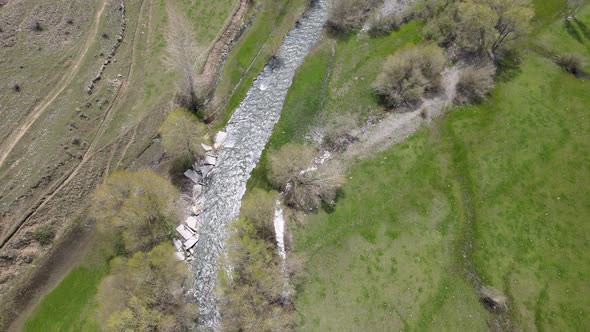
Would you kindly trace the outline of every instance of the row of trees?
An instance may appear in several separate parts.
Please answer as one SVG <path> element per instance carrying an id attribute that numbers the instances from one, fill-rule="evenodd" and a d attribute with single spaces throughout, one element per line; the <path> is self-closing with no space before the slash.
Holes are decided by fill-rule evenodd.
<path id="1" fill-rule="evenodd" d="M 227 243 L 227 253 L 224 272 L 229 270 L 229 274 L 222 274 L 221 281 L 223 291 L 222 298 L 222 307 L 224 330 L 231 331 L 286 331 L 294 329 L 296 320 L 294 309 L 291 299 L 295 291 L 291 284 L 286 283 L 286 278 L 292 281 L 297 275 L 301 266 L 300 261 L 290 253 L 283 269 L 281 259 L 277 254 L 273 224 L 275 205 L 278 194 L 261 190 L 253 190 L 244 199 L 241 212 L 242 218 L 236 221 L 232 226 L 231 235 Z"/>
<path id="2" fill-rule="evenodd" d="M 110 175 L 94 194 L 91 212 L 95 219 L 102 238 L 107 240 L 115 249 L 118 256 L 110 262 L 110 273 L 99 286 L 98 296 L 100 323 L 105 331 L 175 331 L 188 330 L 193 324 L 197 316 L 197 307 L 190 302 L 187 292 L 191 282 L 191 272 L 185 264 L 174 257 L 174 249 L 169 242 L 172 238 L 176 222 L 175 207 L 178 192 L 168 181 L 148 170 L 136 172 L 119 171 Z"/>

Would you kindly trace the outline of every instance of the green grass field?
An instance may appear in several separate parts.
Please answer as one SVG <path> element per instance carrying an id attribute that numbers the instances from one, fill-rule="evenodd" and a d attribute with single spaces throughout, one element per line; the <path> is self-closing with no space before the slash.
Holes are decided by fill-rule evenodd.
<path id="1" fill-rule="evenodd" d="M 499 83 L 490 98 L 481 105 L 457 108 L 428 128 L 423 129 L 408 140 L 373 159 L 361 161 L 350 169 L 342 195 L 333 212 L 307 216 L 305 226 L 294 229 L 295 251 L 307 257 L 307 270 L 297 298 L 302 330 L 448 330 L 485 331 L 491 315 L 483 309 L 471 284 L 466 282 L 461 247 L 467 239 L 474 245 L 468 254 L 485 283 L 505 292 L 511 299 L 511 320 L 518 329 L 543 331 L 584 330 L 589 325 L 590 305 L 589 295 L 590 260 L 585 253 L 590 250 L 588 218 L 590 214 L 590 124 L 586 106 L 590 104 L 590 81 L 577 79 L 556 66 L 551 60 L 531 52 L 524 52 L 522 64 L 509 81 Z M 580 42 L 568 32 L 555 8 L 560 8 L 556 1 L 534 3 L 541 13 L 534 38 L 551 38 L 553 47 L 589 56 L 586 41 Z M 345 84 L 358 74 L 346 75 L 337 68 L 356 68 L 355 51 L 348 57 L 336 58 L 331 86 L 336 88 L 339 76 L 343 86 L 331 112 L 358 106 L 356 100 L 371 106 L 368 89 L 356 91 Z M 587 5 L 577 18 L 583 24 L 590 24 Z M 338 42 L 338 49 L 353 40 Z"/>
<path id="2" fill-rule="evenodd" d="M 88 266 L 83 265 L 74 268 L 60 284 L 57 288 L 43 298 L 42 302 L 36 308 L 31 318 L 25 324 L 24 331 L 28 332 L 71 331 L 98 331 L 100 330 L 95 318 L 95 312 L 96 304 L 94 301 L 98 286 L 102 278 L 106 275 L 107 270 L 106 265 Z"/>

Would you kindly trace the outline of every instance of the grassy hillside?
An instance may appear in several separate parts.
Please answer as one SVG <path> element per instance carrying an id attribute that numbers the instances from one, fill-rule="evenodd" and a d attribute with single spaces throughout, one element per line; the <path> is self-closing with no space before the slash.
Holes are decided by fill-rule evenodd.
<path id="1" fill-rule="evenodd" d="M 481 105 L 457 108 L 430 128 L 425 128 L 405 142 L 373 159 L 362 161 L 350 169 L 342 196 L 333 212 L 307 216 L 305 225 L 294 232 L 295 250 L 308 258 L 306 277 L 300 286 L 297 304 L 303 330 L 406 330 L 488 330 L 486 322 L 493 317 L 483 309 L 471 284 L 466 281 L 463 253 L 475 263 L 475 270 L 486 283 L 508 294 L 511 300 L 511 321 L 523 330 L 584 330 L 589 324 L 590 305 L 589 294 L 590 261 L 585 254 L 590 250 L 588 218 L 590 214 L 590 122 L 586 111 L 590 100 L 590 81 L 577 79 L 558 67 L 543 53 L 523 53 L 523 62 L 508 81 L 499 83 L 492 96 Z M 535 4 L 541 11 L 532 44 L 548 38 L 554 50 L 590 56 L 587 40 L 578 41 L 568 30 L 556 9 L 562 7 L 554 1 Z M 342 109 L 353 108 L 364 93 L 348 89 L 337 96 Z M 575 24 L 580 33 L 585 23 L 590 25 L 590 8 L 586 6 Z M 334 68 L 355 68 L 354 63 L 344 58 L 335 61 Z M 338 41 L 339 48 L 351 41 Z M 466 242 L 470 250 L 463 252 Z"/>

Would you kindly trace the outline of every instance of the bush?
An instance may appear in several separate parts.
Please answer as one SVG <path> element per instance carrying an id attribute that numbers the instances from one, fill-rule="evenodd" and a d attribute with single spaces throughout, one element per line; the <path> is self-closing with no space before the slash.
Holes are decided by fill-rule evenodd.
<path id="1" fill-rule="evenodd" d="M 329 16 L 327 26 L 337 32 L 346 33 L 350 32 L 353 30 L 361 28 L 370 13 L 371 9 L 383 1 L 381 0 L 332 0 L 329 12 Z"/>
<path id="2" fill-rule="evenodd" d="M 434 41 L 440 45 L 446 45 L 450 43 L 455 38 L 457 29 L 457 25 L 456 20 L 453 15 L 450 9 L 443 12 L 429 20 L 424 27 L 423 30 L 424 37 L 430 40 Z"/>
<path id="3" fill-rule="evenodd" d="M 570 53 L 566 53 L 568 54 L 563 54 L 558 56 L 556 60 L 557 64 L 567 71 L 575 75 L 576 74 L 583 72 L 582 67 L 583 69 L 583 61 L 581 55 Z"/>
<path id="4" fill-rule="evenodd" d="M 481 101 L 494 87 L 494 76 L 496 71 L 494 66 L 491 64 L 487 64 L 479 67 L 473 66 L 466 67 L 461 73 L 457 85 L 457 92 L 456 101 L 462 104 L 471 102 L 476 103 Z"/>
<path id="5" fill-rule="evenodd" d="M 241 208 L 241 216 L 249 221 L 256 229 L 259 237 L 268 241 L 274 241 L 275 236 L 274 227 L 274 217 L 276 200 L 278 195 L 274 192 L 269 192 L 259 189 L 254 189 L 244 197 Z"/>
<path id="6" fill-rule="evenodd" d="M 270 165 L 269 174 L 269 179 L 272 185 L 277 189 L 281 191 L 285 190 L 288 184 L 294 180 L 301 172 L 311 166 L 315 155 L 315 149 L 309 146 L 293 144 L 287 144 L 277 151 L 271 152 L 269 158 Z"/>
<path id="7" fill-rule="evenodd" d="M 358 140 L 358 138 L 350 134 L 352 130 L 357 127 L 357 122 L 353 115 L 347 114 L 335 117 L 332 123 L 327 126 L 322 144 L 327 149 L 331 151 L 342 152 L 352 143 Z"/>
<path id="8" fill-rule="evenodd" d="M 288 189 L 285 193 L 285 203 L 292 208 L 304 211 L 314 211 L 320 208 L 324 204 L 330 206 L 334 205 L 338 191 L 344 182 L 342 168 L 336 163 L 322 165 L 319 169 L 304 172 L 293 178 Z"/>
<path id="9" fill-rule="evenodd" d="M 103 329 L 107 331 L 186 331 L 192 326 L 198 315 L 198 311 L 195 305 L 190 303 L 189 296 L 185 295 L 192 284 L 190 269 L 184 263 L 174 258 L 174 248 L 169 244 L 161 244 L 148 253 L 138 252 L 130 258 L 114 258 L 111 264 L 111 274 L 100 284 L 97 297 L 99 314 Z"/>
<path id="10" fill-rule="evenodd" d="M 21 91 L 21 87 L 20 84 L 16 83 L 13 83 L 12 88 L 13 91 L 18 93 L 19 92 Z"/>
<path id="11" fill-rule="evenodd" d="M 440 86 L 441 73 L 444 67 L 445 59 L 443 51 L 441 48 L 435 45 L 418 46 L 412 46 L 400 51 L 386 60 L 381 73 L 374 84 L 374 90 L 382 99 L 386 106 L 390 107 L 409 106 L 414 106 L 419 103 L 421 99 L 426 92 L 432 92 L 438 90 Z"/>
<path id="12" fill-rule="evenodd" d="M 240 219 L 233 224 L 232 234 L 227 242 L 227 259 L 226 264 L 232 268 L 221 269 L 221 283 L 223 291 L 221 305 L 223 316 L 223 330 L 230 331 L 291 331 L 295 328 L 296 317 L 293 306 L 285 295 L 294 291 L 285 282 L 285 278 L 290 276 L 283 273 L 279 258 L 275 253 L 276 245 L 258 237 L 257 229 L 247 219 Z M 224 273 L 230 273 L 227 277 Z"/>
<path id="13" fill-rule="evenodd" d="M 168 173 L 170 177 L 171 183 L 180 188 L 187 179 L 184 174 L 185 172 L 193 167 L 193 158 L 187 155 L 183 155 L 185 156 L 180 156 L 174 159 L 171 163 Z"/>
<path id="14" fill-rule="evenodd" d="M 36 228 L 33 233 L 33 236 L 36 241 L 42 245 L 46 245 L 50 243 L 53 239 L 55 237 L 55 233 L 52 227 L 48 225 L 43 225 Z"/>
<path id="15" fill-rule="evenodd" d="M 125 171 L 118 171 L 107 177 L 104 182 L 97 190 L 93 198 L 92 214 L 96 219 L 100 230 L 104 234 L 116 237 L 120 237 L 126 250 L 130 252 L 150 249 L 159 243 L 172 237 L 176 222 L 174 202 L 178 194 L 174 187 L 166 180 L 151 171 L 142 171 L 134 173 Z"/>
<path id="16" fill-rule="evenodd" d="M 313 211 L 319 209 L 323 203 L 330 205 L 334 202 L 338 190 L 344 181 L 341 167 L 336 164 L 330 164 L 322 165 L 317 169 L 312 169 L 314 156 L 314 149 L 308 146 L 291 144 L 283 146 L 280 150 L 271 153 L 269 158 L 270 162 L 270 171 L 269 178 L 272 184 L 279 190 L 283 190 L 285 203 L 289 206 L 295 209 L 307 211 Z"/>
<path id="17" fill-rule="evenodd" d="M 162 138 L 162 143 L 167 153 L 175 157 L 183 157 L 188 156 L 193 159 L 197 159 L 203 156 L 205 152 L 200 144 L 206 141 L 206 128 L 204 124 L 200 122 L 196 115 L 184 108 L 178 108 L 170 113 L 160 128 L 160 134 Z"/>
<path id="18" fill-rule="evenodd" d="M 402 19 L 397 15 L 376 15 L 371 21 L 369 32 L 370 36 L 380 36 L 389 34 L 390 32 L 398 30 L 402 23 Z"/>

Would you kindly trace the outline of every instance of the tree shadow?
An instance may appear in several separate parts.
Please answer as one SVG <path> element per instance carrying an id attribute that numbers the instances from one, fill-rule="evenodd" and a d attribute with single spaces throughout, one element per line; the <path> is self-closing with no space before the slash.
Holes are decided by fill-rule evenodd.
<path id="1" fill-rule="evenodd" d="M 520 66 L 521 62 L 521 58 L 519 53 L 517 50 L 511 49 L 503 52 L 498 56 L 497 61 L 497 80 L 500 82 L 505 82 L 510 81 L 514 79 L 521 74 L 522 70 Z"/>
<path id="2" fill-rule="evenodd" d="M 582 33 L 586 39 L 590 40 L 590 30 L 587 25 L 586 25 L 582 22 L 576 19 L 574 19 L 575 22 L 580 29 Z"/>
<path id="3" fill-rule="evenodd" d="M 578 30 L 573 26 L 569 20 L 565 20 L 564 23 L 565 28 L 569 35 L 575 39 L 580 43 L 583 43 L 582 37 Z"/>

